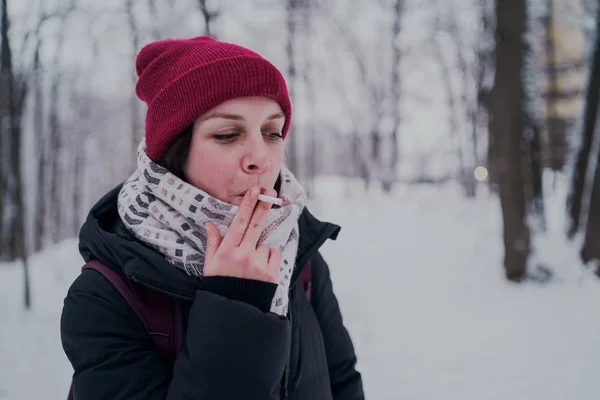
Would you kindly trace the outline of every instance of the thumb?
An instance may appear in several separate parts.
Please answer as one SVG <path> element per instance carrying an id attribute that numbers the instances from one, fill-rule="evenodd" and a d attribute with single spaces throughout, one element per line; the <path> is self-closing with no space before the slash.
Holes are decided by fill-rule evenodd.
<path id="1" fill-rule="evenodd" d="M 206 222 L 205 227 L 207 234 L 207 241 L 205 255 L 205 263 L 208 263 L 215 255 L 221 243 L 222 238 L 218 229 L 212 222 Z"/>

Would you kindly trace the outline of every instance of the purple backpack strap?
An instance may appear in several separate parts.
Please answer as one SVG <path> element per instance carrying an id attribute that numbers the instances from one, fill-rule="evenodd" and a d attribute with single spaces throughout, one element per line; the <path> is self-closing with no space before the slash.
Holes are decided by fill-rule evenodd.
<path id="1" fill-rule="evenodd" d="M 170 375 L 172 375 L 173 364 L 182 347 L 182 311 L 177 300 L 159 292 L 134 283 L 123 274 L 108 267 L 97 260 L 92 260 L 83 266 L 82 271 L 86 269 L 92 269 L 102 274 L 117 290 L 137 315 L 151 338 L 154 345 L 165 361 Z M 73 400 L 73 387 L 71 386 L 68 399 Z"/>
<path id="2" fill-rule="evenodd" d="M 312 280 L 311 261 L 309 260 L 302 270 L 298 279 L 300 284 L 304 290 L 304 291 L 310 303 L 311 300 L 312 286 Z"/>

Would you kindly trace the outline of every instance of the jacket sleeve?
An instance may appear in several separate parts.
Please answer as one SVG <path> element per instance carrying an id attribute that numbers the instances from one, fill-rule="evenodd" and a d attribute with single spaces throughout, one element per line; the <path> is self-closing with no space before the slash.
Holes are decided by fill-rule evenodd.
<path id="1" fill-rule="evenodd" d="M 182 350 L 174 365 L 172 379 L 168 375 L 167 369 L 138 317 L 116 290 L 102 275 L 92 270 L 86 270 L 75 281 L 65 298 L 61 320 L 61 337 L 64 350 L 74 369 L 73 382 L 75 400 L 166 399 L 170 400 L 191 399 L 235 399 L 246 398 L 279 399 L 280 384 L 289 355 L 290 339 L 288 320 L 240 301 L 233 300 L 205 291 L 198 291 L 191 307 Z"/>
<path id="2" fill-rule="evenodd" d="M 328 265 L 319 253 L 312 260 L 312 282 L 313 292 L 312 303 L 323 334 L 333 397 L 336 400 L 364 400 L 364 395 L 361 375 L 356 369 L 357 360 L 353 344 L 350 336 L 344 325 L 338 302 L 334 293 Z"/>

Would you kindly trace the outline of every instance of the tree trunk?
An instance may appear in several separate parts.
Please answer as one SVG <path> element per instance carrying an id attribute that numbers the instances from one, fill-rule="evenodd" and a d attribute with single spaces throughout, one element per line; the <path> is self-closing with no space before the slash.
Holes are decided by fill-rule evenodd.
<path id="1" fill-rule="evenodd" d="M 535 100 L 537 93 L 535 82 L 535 73 L 532 68 L 533 62 L 526 62 L 534 58 L 534 54 L 532 43 L 526 35 L 523 40 L 524 44 L 524 56 L 522 79 L 523 79 L 524 101 L 523 105 L 524 109 L 524 136 L 527 159 L 524 166 L 525 188 L 527 206 L 527 210 L 531 212 L 535 218 L 537 228 L 542 232 L 546 231 L 546 223 L 543 190 L 543 172 L 544 168 L 542 143 L 541 134 L 541 124 L 535 110 Z"/>
<path id="2" fill-rule="evenodd" d="M 91 101 L 87 95 L 82 96 L 78 94 L 72 94 L 70 101 L 70 106 L 77 114 L 79 118 L 79 124 L 75 131 L 74 139 L 72 140 L 71 147 L 72 166 L 73 170 L 70 177 L 71 179 L 72 195 L 71 199 L 73 206 L 72 212 L 73 214 L 71 231 L 73 235 L 77 235 L 81 228 L 82 208 L 82 195 L 85 189 L 84 181 L 86 164 L 85 163 L 85 143 L 88 133 L 87 127 L 91 126 L 89 117 Z M 73 87 L 72 91 L 76 92 L 77 83 L 74 81 L 69 83 Z"/>
<path id="3" fill-rule="evenodd" d="M 438 63 L 441 69 L 444 88 L 446 93 L 447 107 L 449 111 L 448 118 L 448 124 L 450 140 L 455 149 L 458 160 L 459 168 L 459 175 L 462 181 L 465 168 L 465 159 L 462 146 L 459 135 L 460 131 L 460 124 L 459 117 L 461 112 L 456 101 L 458 97 L 455 92 L 451 81 L 453 72 L 444 55 L 445 48 L 439 40 L 435 40 L 436 48 L 436 55 Z M 442 21 L 442 10 L 436 12 L 435 24 L 436 28 L 440 32 L 445 30 L 443 25 L 445 25 Z M 457 32 L 448 32 L 445 33 L 457 35 Z M 441 9 L 441 1 L 437 6 Z"/>
<path id="4" fill-rule="evenodd" d="M 357 132 L 353 132 L 351 135 L 351 159 L 352 177 L 360 177 L 363 181 L 365 189 L 366 191 L 368 189 L 370 181 L 370 176 L 369 169 L 362 150 L 363 146 L 363 142 L 361 139 L 363 135 L 361 135 Z"/>
<path id="5" fill-rule="evenodd" d="M 12 148 L 12 168 L 15 173 L 15 190 L 14 194 L 15 200 L 15 224 L 14 238 L 15 258 L 22 260 L 23 264 L 24 282 L 24 304 L 26 309 L 31 308 L 30 282 L 28 257 L 26 245 L 25 214 L 24 212 L 25 204 L 23 193 L 23 184 L 21 154 L 22 133 L 20 127 L 20 123 L 23 111 L 23 104 L 21 99 L 17 101 L 13 101 L 13 106 L 12 131 L 13 135 Z"/>
<path id="6" fill-rule="evenodd" d="M 460 27 L 455 6 L 452 6 L 452 13 L 449 19 L 449 34 L 457 37 L 454 43 L 454 48 L 457 60 L 458 67 L 461 72 L 461 91 L 460 95 L 462 111 L 466 124 L 471 124 L 471 134 L 469 138 L 463 138 L 461 134 L 456 136 L 461 148 L 460 154 L 464 154 L 461 170 L 461 182 L 465 191 L 465 195 L 470 198 L 475 197 L 476 193 L 476 180 L 474 174 L 479 159 L 477 151 L 478 131 L 478 111 L 477 94 L 479 89 L 482 85 L 479 77 L 483 78 L 484 68 L 483 63 L 477 63 L 474 67 L 469 65 L 464 53 L 465 46 L 460 39 Z M 481 49 L 478 49 L 476 55 L 479 62 L 480 56 L 483 60 L 489 56 L 485 53 L 481 55 Z M 487 24 L 486 17 L 482 17 L 482 26 L 487 30 Z M 462 147 L 468 144 L 470 138 L 471 152 L 467 151 Z M 471 84 L 475 80 L 475 88 L 470 88 Z M 482 13 L 486 11 L 483 8 Z"/>
<path id="7" fill-rule="evenodd" d="M 148 0 L 148 4 L 150 11 L 151 18 L 153 22 L 152 27 L 152 36 L 153 40 L 159 40 L 160 38 L 160 31 L 158 23 L 158 11 L 156 3 L 156 0 Z"/>
<path id="8" fill-rule="evenodd" d="M 21 121 L 23 110 L 25 92 L 16 82 L 12 61 L 11 47 L 8 32 L 8 19 L 7 0 L 2 0 L 1 21 L 2 28 L 1 37 L 1 77 L 2 87 L 5 94 L 3 103 L 2 111 L 8 109 L 9 115 L 0 115 L 3 122 L 9 121 L 7 129 L 2 132 L 10 131 L 11 137 L 9 150 L 11 154 L 10 168 L 12 172 L 12 181 L 10 187 L 12 208 L 15 210 L 11 212 L 13 229 L 8 232 L 12 237 L 13 257 L 23 261 L 24 281 L 24 302 L 26 310 L 31 307 L 29 274 L 29 267 L 27 259 L 25 226 L 24 221 L 24 208 L 22 166 L 20 153 L 22 140 Z"/>
<path id="9" fill-rule="evenodd" d="M 2 152 L 0 161 L 2 168 L 2 185 L 0 189 L 2 212 L 2 218 L 0 228 L 0 256 L 2 260 L 9 261 L 15 259 L 13 238 L 15 231 L 15 198 L 14 194 L 15 176 L 12 148 L 14 139 L 12 130 L 13 120 L 13 99 L 14 81 L 8 31 L 9 27 L 6 0 L 2 0 L 1 18 L 0 73 L 0 137 L 2 141 L 0 149 Z"/>
<path id="10" fill-rule="evenodd" d="M 496 0 L 497 25 L 496 30 L 496 63 L 494 84 L 491 95 L 490 135 L 494 138 L 494 168 L 498 183 L 503 219 L 503 235 L 505 251 L 504 265 L 507 279 L 520 282 L 526 276 L 530 245 L 529 229 L 526 220 L 526 206 L 524 189 L 523 166 L 524 103 L 524 92 L 522 75 L 524 56 L 524 37 L 526 22 L 526 9 L 525 0 L 517 0 L 510 2 L 503 0 Z"/>
<path id="11" fill-rule="evenodd" d="M 76 145 L 74 153 L 73 190 L 73 226 L 72 230 L 76 235 L 80 229 L 82 221 L 81 222 L 83 205 L 82 194 L 82 189 L 81 185 L 83 181 L 84 173 L 84 169 L 86 165 L 85 160 L 83 137 Z"/>
<path id="12" fill-rule="evenodd" d="M 140 106 L 138 98 L 132 94 L 129 97 L 130 106 L 129 104 L 131 131 L 131 146 L 132 154 L 130 167 L 131 171 L 135 170 L 137 157 L 132 157 L 137 153 L 137 148 L 143 136 L 141 122 L 141 114 L 139 106 Z M 140 49 L 139 31 L 133 8 L 133 0 L 127 0 L 125 4 L 128 25 L 130 33 L 132 53 L 134 56 Z M 135 88 L 137 80 L 137 76 L 135 70 L 131 70 L 131 77 L 132 87 Z"/>
<path id="13" fill-rule="evenodd" d="M 600 141 L 600 130 L 597 125 L 597 114 L 600 90 L 600 18 L 600 7 L 598 7 L 596 20 L 597 30 L 593 62 L 588 86 L 584 122 L 584 135 L 578 156 L 574 177 L 578 179 L 580 187 L 574 185 L 573 192 L 579 195 L 577 206 L 577 215 L 572 217 L 571 222 L 574 227 L 578 226 L 579 215 L 581 211 L 581 199 L 583 195 L 587 163 L 594 138 Z M 600 261 L 600 152 L 598 150 L 595 170 L 591 189 L 584 241 L 580 255 L 583 262 L 587 263 L 593 260 Z M 596 272 L 600 276 L 600 266 Z"/>
<path id="14" fill-rule="evenodd" d="M 399 131 L 401 116 L 401 107 L 400 103 L 401 99 L 401 82 L 400 71 L 402 54 L 400 45 L 401 25 L 404 12 L 404 0 L 395 0 L 394 7 L 394 19 L 392 31 L 392 77 L 391 81 L 392 91 L 392 118 L 393 122 L 392 126 L 391 139 L 392 153 L 388 172 L 383 178 L 383 191 L 390 192 L 393 184 L 397 178 L 397 171 L 400 156 L 399 151 Z"/>
<path id="15" fill-rule="evenodd" d="M 371 159 L 376 166 L 380 166 L 381 154 L 381 137 L 380 133 L 377 128 L 373 128 L 370 133 L 371 151 Z"/>
<path id="16" fill-rule="evenodd" d="M 584 243 L 582 247 L 580 255 L 583 262 L 586 263 L 593 260 L 600 261 L 600 150 L 598 154 L 596 167 L 593 180 L 586 229 Z M 600 267 L 596 272 L 600 274 Z"/>
<path id="17" fill-rule="evenodd" d="M 529 165 L 529 176 L 530 198 L 531 208 L 535 215 L 538 223 L 538 228 L 542 231 L 546 231 L 547 226 L 546 223 L 544 202 L 543 189 L 543 179 L 542 150 L 540 134 L 540 126 L 533 121 L 528 120 L 526 130 L 528 131 L 525 136 L 526 137 Z"/>
<path id="18" fill-rule="evenodd" d="M 586 177 L 591 150 L 596 130 L 597 118 L 600 96 L 600 34 L 598 34 L 595 41 L 595 47 L 587 85 L 585 106 L 581 136 L 573 172 L 569 194 L 567 200 L 568 222 L 567 237 L 572 239 L 578 231 L 580 226 L 584 193 L 586 185 Z M 600 7 L 598 7 L 596 18 L 596 30 L 600 33 Z"/>
<path id="19" fill-rule="evenodd" d="M 60 16 L 59 23 L 61 27 L 56 38 L 56 47 L 51 65 L 52 70 L 51 79 L 49 117 L 49 145 L 48 162 L 50 166 L 50 175 L 49 179 L 50 183 L 50 228 L 52 243 L 56 243 L 66 237 L 63 227 L 67 224 L 65 210 L 65 195 L 63 186 L 65 182 L 62 165 L 64 153 L 63 139 L 60 124 L 60 113 L 62 78 L 61 68 L 60 63 L 62 59 L 62 50 L 64 45 L 65 35 L 64 25 L 67 17 L 67 9 Z"/>
<path id="20" fill-rule="evenodd" d="M 49 113 L 50 143 L 49 163 L 50 165 L 50 178 L 51 218 L 51 231 L 52 243 L 56 243 L 62 239 L 63 211 L 63 202 L 62 191 L 60 186 L 62 182 L 61 175 L 61 163 L 63 151 L 59 121 L 59 87 L 60 79 L 59 72 L 55 71 L 53 75 L 51 87 L 51 101 Z M 55 64 L 55 68 L 60 67 Z"/>
<path id="21" fill-rule="evenodd" d="M 46 225 L 46 181 L 45 171 L 47 167 L 47 155 L 48 151 L 44 134 L 44 111 L 42 81 L 42 75 L 39 56 L 41 44 L 41 38 L 38 39 L 34 56 L 34 72 L 35 76 L 34 81 L 34 128 L 36 152 L 37 170 L 37 178 L 36 197 L 33 226 L 34 226 L 33 239 L 33 251 L 36 252 L 42 249 L 45 235 Z"/>
<path id="22" fill-rule="evenodd" d="M 471 126 L 471 149 L 474 168 L 480 166 L 480 161 L 478 152 L 480 131 L 479 127 L 480 123 L 480 118 L 486 110 L 486 106 L 481 99 L 481 94 L 484 90 L 484 81 L 489 65 L 489 52 L 485 42 L 491 34 L 491 30 L 489 18 L 485 5 L 485 0 L 478 4 L 480 14 L 479 19 L 482 27 L 477 41 L 475 77 L 475 97 L 473 106 L 469 115 L 469 119 Z M 476 186 L 475 181 L 467 194 L 470 198 L 476 196 Z"/>
<path id="23" fill-rule="evenodd" d="M 297 72 L 295 66 L 295 46 L 296 34 L 297 0 L 287 0 L 286 4 L 287 20 L 287 39 L 286 50 L 288 61 L 288 71 L 287 71 L 289 86 L 289 95 L 292 102 L 295 102 L 295 85 Z M 292 133 L 286 137 L 287 155 L 287 166 L 294 174 L 298 174 L 297 136 L 294 131 L 295 125 L 292 119 L 292 124 L 289 129 Z"/>
<path id="24" fill-rule="evenodd" d="M 6 149 L 6 142 L 4 139 L 3 130 L 4 132 L 3 124 L 0 120 L 0 261 L 5 260 L 6 253 L 5 255 L 6 248 L 4 242 L 5 210 L 7 206 L 7 202 L 6 198 L 7 178 L 8 171 L 5 165 L 6 158 L 4 149 Z M 0 79 L 0 88 L 3 88 L 3 83 Z"/>
<path id="25" fill-rule="evenodd" d="M 317 94 L 315 89 L 315 85 L 312 61 L 314 58 L 310 53 L 310 47 L 309 45 L 314 38 L 310 36 L 312 29 L 312 16 L 310 7 L 306 12 L 305 18 L 303 20 L 303 29 L 306 35 L 306 40 L 304 41 L 303 52 L 305 56 L 305 61 L 303 67 L 303 83 L 305 90 L 306 100 L 310 116 L 308 126 L 308 131 L 303 133 L 307 135 L 308 140 L 307 165 L 306 190 L 309 197 L 313 195 L 314 182 L 318 171 L 319 149 L 317 136 L 316 117 L 317 111 L 316 107 L 317 103 Z"/>
<path id="26" fill-rule="evenodd" d="M 216 38 L 212 29 L 212 22 L 218 17 L 218 12 L 210 10 L 206 4 L 207 0 L 199 0 L 199 7 L 202 13 L 204 19 L 205 25 L 205 34 Z"/>
<path id="27" fill-rule="evenodd" d="M 495 34 L 495 12 L 491 0 L 479 0 L 478 5 L 480 12 L 479 16 L 481 25 L 481 29 L 477 43 L 477 67 L 476 108 L 472 118 L 474 125 L 472 136 L 472 146 L 475 158 L 479 160 L 477 156 L 478 148 L 478 127 L 484 117 L 489 117 L 490 107 L 490 88 L 486 82 L 486 78 L 492 73 L 494 66 L 493 62 L 494 50 L 488 43 L 492 42 Z M 496 186 L 495 173 L 490 166 L 495 164 L 494 155 L 494 138 L 488 131 L 488 148 L 486 159 L 488 174 L 488 186 L 491 192 L 496 192 Z"/>

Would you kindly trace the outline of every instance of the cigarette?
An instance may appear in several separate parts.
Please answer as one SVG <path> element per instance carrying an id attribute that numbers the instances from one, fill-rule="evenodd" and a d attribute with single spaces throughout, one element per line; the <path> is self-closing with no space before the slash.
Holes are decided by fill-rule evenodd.
<path id="1" fill-rule="evenodd" d="M 265 202 L 280 206 L 283 206 L 284 203 L 282 199 L 270 196 L 264 195 L 260 194 L 262 195 L 259 195 L 258 199 Z"/>

